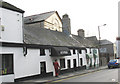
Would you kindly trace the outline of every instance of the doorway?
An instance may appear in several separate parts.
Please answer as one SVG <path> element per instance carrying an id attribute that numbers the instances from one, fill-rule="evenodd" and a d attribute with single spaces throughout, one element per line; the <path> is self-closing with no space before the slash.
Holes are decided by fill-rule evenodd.
<path id="1" fill-rule="evenodd" d="M 84 59 L 80 58 L 80 65 L 83 66 L 83 60 Z"/>
<path id="2" fill-rule="evenodd" d="M 76 59 L 73 59 L 73 67 L 76 68 Z"/>
<path id="3" fill-rule="evenodd" d="M 67 60 L 67 67 L 68 69 L 72 67 L 71 66 L 70 60 Z"/>

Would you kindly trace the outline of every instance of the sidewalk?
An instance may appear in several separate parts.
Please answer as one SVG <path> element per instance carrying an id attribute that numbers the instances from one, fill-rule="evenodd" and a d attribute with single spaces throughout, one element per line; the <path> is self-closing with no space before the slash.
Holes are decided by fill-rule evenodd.
<path id="1" fill-rule="evenodd" d="M 74 73 L 68 73 L 59 75 L 59 77 L 54 77 L 52 76 L 43 78 L 30 80 L 22 81 L 23 82 L 37 82 L 35 83 L 40 82 L 50 82 L 62 79 L 64 79 L 76 76 L 85 74 L 97 71 L 107 69 L 107 66 L 103 66 L 93 69 L 88 69 L 77 71 L 72 72 Z"/>

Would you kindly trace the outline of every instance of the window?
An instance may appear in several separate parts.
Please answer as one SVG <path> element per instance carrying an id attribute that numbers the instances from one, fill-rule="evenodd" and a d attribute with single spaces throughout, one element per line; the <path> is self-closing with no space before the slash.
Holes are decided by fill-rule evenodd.
<path id="1" fill-rule="evenodd" d="M 2 75 L 13 74 L 14 73 L 13 68 L 13 54 L 2 54 L 1 56 L 0 54 L 0 59 L 1 57 L 0 62 L 2 61 L 1 65 L 0 66 L 0 73 L 1 71 L 0 75 Z"/>
<path id="2" fill-rule="evenodd" d="M 87 49 L 85 51 L 87 54 Z"/>
<path id="3" fill-rule="evenodd" d="M 40 56 L 45 55 L 45 49 L 40 49 Z"/>
<path id="4" fill-rule="evenodd" d="M 49 55 L 51 55 L 51 49 L 49 49 Z"/>
<path id="5" fill-rule="evenodd" d="M 73 54 L 76 54 L 75 49 L 73 49 Z"/>
<path id="6" fill-rule="evenodd" d="M 79 50 L 79 53 L 82 54 L 82 50 Z"/>
<path id="7" fill-rule="evenodd" d="M 65 59 L 60 59 L 60 66 L 61 68 L 65 68 Z"/>
<path id="8" fill-rule="evenodd" d="M 91 55 L 92 51 L 90 48 L 90 53 Z"/>

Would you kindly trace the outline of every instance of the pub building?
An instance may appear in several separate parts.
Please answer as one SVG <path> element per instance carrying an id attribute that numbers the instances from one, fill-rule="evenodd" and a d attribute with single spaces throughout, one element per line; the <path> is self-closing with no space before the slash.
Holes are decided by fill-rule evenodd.
<path id="1" fill-rule="evenodd" d="M 65 74 L 63 73 L 71 72 L 77 70 L 82 70 L 91 67 L 96 67 L 99 63 L 99 59 L 98 50 L 97 48 L 92 42 L 85 38 L 83 29 L 79 29 L 78 31 L 78 35 L 75 35 L 71 34 L 71 25 L 69 16 L 67 14 L 63 15 L 62 20 L 57 11 L 52 11 L 35 15 L 24 17 L 24 11 L 6 2 L 2 1 L 0 1 L 1 8 L 0 9 L 0 39 L 1 46 L 0 47 L 0 83 L 5 82 L 15 82 L 32 78 L 36 78 L 50 76 L 55 76 L 55 73 L 53 63 L 56 58 L 61 68 L 61 73 L 59 74 Z"/>

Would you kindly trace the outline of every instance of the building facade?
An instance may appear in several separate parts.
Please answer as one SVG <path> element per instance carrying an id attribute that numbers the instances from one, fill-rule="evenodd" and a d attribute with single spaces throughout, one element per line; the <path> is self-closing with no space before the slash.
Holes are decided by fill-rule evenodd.
<path id="1" fill-rule="evenodd" d="M 0 83 L 5 82 L 13 82 L 30 78 L 41 77 L 43 77 L 51 75 L 55 76 L 55 73 L 53 65 L 54 60 L 57 59 L 59 64 L 60 64 L 61 70 L 61 74 L 63 73 L 72 71 L 85 69 L 86 67 L 89 68 L 89 66 L 93 67 L 98 65 L 99 63 L 99 59 L 98 50 L 91 41 L 88 40 L 83 37 L 84 35 L 82 37 L 79 35 L 75 35 L 71 34 L 70 20 L 68 16 L 61 19 L 57 11 L 53 11 L 40 14 L 26 17 L 22 17 L 24 16 L 24 11 L 6 2 L 0 2 L 1 3 L 0 14 L 0 43 L 1 43 L 0 50 Z M 67 29 L 65 26 L 63 28 L 63 23 L 67 25 Z M 67 20 L 65 19 L 68 18 Z"/>
<path id="2" fill-rule="evenodd" d="M 114 59 L 114 44 L 111 42 L 107 40 L 101 40 L 100 43 L 100 57 L 101 55 L 100 61 L 100 65 L 103 66 L 107 65 L 110 60 L 113 59 Z"/>

